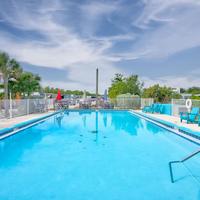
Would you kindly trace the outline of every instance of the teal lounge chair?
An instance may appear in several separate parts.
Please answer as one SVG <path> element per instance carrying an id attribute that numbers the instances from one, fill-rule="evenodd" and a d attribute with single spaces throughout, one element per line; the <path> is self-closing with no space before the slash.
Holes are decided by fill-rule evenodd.
<path id="1" fill-rule="evenodd" d="M 150 106 L 145 106 L 142 110 L 143 112 L 150 113 L 160 113 L 160 105 L 156 103 L 155 103 Z"/>
<path id="2" fill-rule="evenodd" d="M 161 105 L 163 104 L 157 104 L 159 103 L 153 105 L 153 113 L 161 113 Z"/>
<path id="3" fill-rule="evenodd" d="M 196 123 L 197 121 L 197 120 L 199 113 L 199 108 L 198 107 L 194 107 L 194 109 L 193 107 L 190 113 L 188 112 L 182 112 L 180 113 L 180 117 L 181 123 L 184 119 L 185 121 L 186 119 L 187 123 Z"/>
<path id="4" fill-rule="evenodd" d="M 149 112 L 151 108 L 151 106 L 145 106 L 142 110 L 142 112 Z"/>
<path id="5" fill-rule="evenodd" d="M 153 107 L 154 104 L 153 104 L 149 106 L 145 106 L 142 110 L 143 112 L 148 113 L 153 113 L 154 108 Z"/>

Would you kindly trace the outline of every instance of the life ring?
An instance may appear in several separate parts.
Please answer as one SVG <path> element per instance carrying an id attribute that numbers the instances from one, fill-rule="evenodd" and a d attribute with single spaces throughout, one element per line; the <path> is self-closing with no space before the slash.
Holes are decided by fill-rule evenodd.
<path id="1" fill-rule="evenodd" d="M 186 102 L 186 107 L 187 109 L 191 109 L 192 105 L 192 100 L 191 99 L 187 99 Z"/>

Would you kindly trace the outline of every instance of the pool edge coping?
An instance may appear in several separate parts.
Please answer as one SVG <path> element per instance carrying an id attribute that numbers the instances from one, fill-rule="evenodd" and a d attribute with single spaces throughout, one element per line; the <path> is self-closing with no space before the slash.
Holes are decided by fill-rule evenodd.
<path id="1" fill-rule="evenodd" d="M 30 119 L 23 122 L 18 123 L 13 125 L 12 126 L 1 129 L 0 130 L 2 133 L 0 135 L 0 140 L 2 140 L 15 134 L 26 129 L 36 125 L 45 121 L 50 117 L 59 113 L 63 111 L 61 110 L 57 111 L 55 111 L 55 112 L 44 115 L 45 116 L 38 117 L 34 119 Z"/>
<path id="2" fill-rule="evenodd" d="M 170 122 L 168 123 L 175 126 L 171 127 L 168 125 L 167 125 L 168 122 L 164 120 L 154 119 L 153 117 L 144 115 L 141 113 L 136 112 L 133 110 L 129 110 L 128 112 L 134 115 L 144 119 L 154 124 L 171 132 L 185 139 L 198 145 L 200 145 L 200 139 L 199 139 L 195 137 L 193 137 L 191 133 L 187 133 L 187 132 L 184 133 L 180 131 L 180 127 L 179 127 L 175 124 Z M 166 124 L 162 123 L 161 121 L 167 122 L 166 123 Z"/>
<path id="3" fill-rule="evenodd" d="M 125 109 L 122 111 L 126 111 L 134 115 L 144 119 L 148 121 L 177 135 L 181 137 L 197 144 L 198 145 L 200 145 L 200 139 L 195 137 L 190 133 L 189 134 L 186 130 L 179 131 L 181 130 L 180 127 L 175 124 L 171 122 L 168 122 L 164 120 L 155 119 L 154 117 L 148 116 L 145 114 L 136 112 L 133 110 L 129 109 Z M 2 132 L 0 135 L 0 140 L 2 140 L 15 134 L 26 129 L 36 125 L 43 122 L 48 119 L 48 118 L 61 112 L 63 112 L 63 109 L 49 114 L 44 115 L 44 116 L 33 119 L 28 120 L 17 124 L 14 124 L 13 126 L 1 129 L 0 130 Z M 64 110 L 64 112 L 67 111 L 72 111 L 67 109 L 68 110 Z M 79 110 L 74 110 L 77 111 L 81 111 Z M 84 110 L 86 109 L 82 109 L 80 110 Z M 121 110 L 117 110 L 115 111 L 119 111 Z M 95 111 L 95 108 L 94 110 L 91 111 Z M 97 110 L 100 111 L 102 110 Z"/>

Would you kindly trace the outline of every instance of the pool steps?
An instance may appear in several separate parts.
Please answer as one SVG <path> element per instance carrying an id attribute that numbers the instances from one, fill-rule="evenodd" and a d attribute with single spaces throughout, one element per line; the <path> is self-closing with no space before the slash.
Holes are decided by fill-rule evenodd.
<path id="1" fill-rule="evenodd" d="M 170 178 L 172 183 L 176 182 L 175 181 L 174 177 L 173 172 L 172 164 L 183 163 L 193 157 L 200 153 L 200 149 L 198 149 L 198 150 L 192 153 L 186 157 L 181 160 L 170 161 L 168 164 L 169 164 Z M 200 182 L 192 175 L 195 180 L 199 182 L 198 183 Z"/>

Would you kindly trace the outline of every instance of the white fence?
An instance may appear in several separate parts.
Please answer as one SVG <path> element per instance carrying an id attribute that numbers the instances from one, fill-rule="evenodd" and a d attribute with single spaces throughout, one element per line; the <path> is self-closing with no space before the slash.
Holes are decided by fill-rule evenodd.
<path id="1" fill-rule="evenodd" d="M 110 101 L 114 104 L 114 108 L 119 109 L 140 109 L 146 106 L 148 106 L 154 103 L 154 102 L 153 98 L 142 98 L 138 97 L 134 98 L 128 97 L 121 97 L 119 98 L 113 99 Z"/>
<path id="2" fill-rule="evenodd" d="M 186 99 L 172 99 L 171 103 L 172 105 L 172 115 L 175 116 L 179 116 L 180 114 L 180 112 L 186 112 L 188 111 L 186 107 Z M 192 107 L 200 107 L 200 100 L 192 100 Z"/>
<path id="3" fill-rule="evenodd" d="M 36 113 L 40 113 L 45 112 L 49 110 L 54 108 L 53 99 L 22 99 L 18 100 L 1 100 L 0 103 L 0 118 L 11 118 L 26 115 Z"/>
<path id="4" fill-rule="evenodd" d="M 154 99 L 152 98 L 141 98 L 141 108 L 144 108 L 145 106 L 149 106 L 153 104 L 154 103 Z"/>

